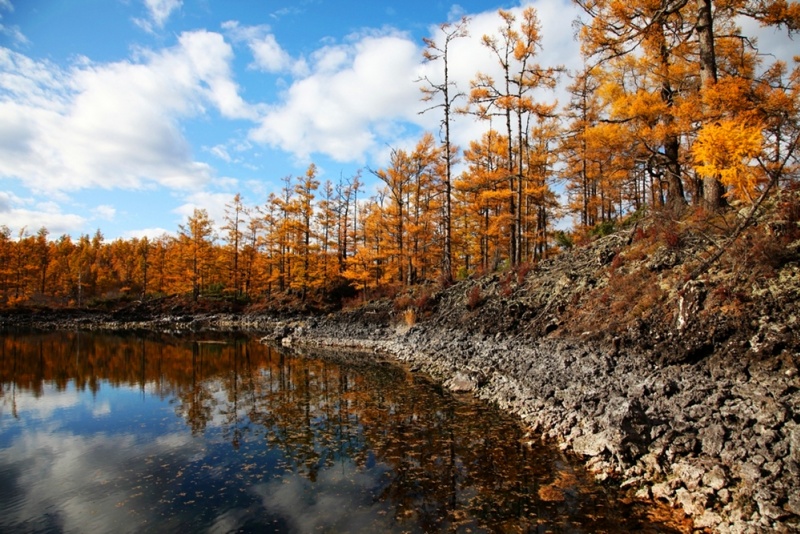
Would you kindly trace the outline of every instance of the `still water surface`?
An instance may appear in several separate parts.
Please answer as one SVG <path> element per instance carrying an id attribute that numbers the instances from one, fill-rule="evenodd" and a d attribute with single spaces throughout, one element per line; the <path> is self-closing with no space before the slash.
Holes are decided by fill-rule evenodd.
<path id="1" fill-rule="evenodd" d="M 0 334 L 0 532 L 413 532 L 567 532 L 674 531 L 653 518 L 649 510 L 624 504 L 607 489 L 589 483 L 590 478 L 553 448 L 528 447 L 518 423 L 485 404 L 455 398 L 428 381 L 395 366 L 358 357 L 335 360 L 286 354 L 247 338 L 197 338 L 57 332 L 46 334 Z"/>

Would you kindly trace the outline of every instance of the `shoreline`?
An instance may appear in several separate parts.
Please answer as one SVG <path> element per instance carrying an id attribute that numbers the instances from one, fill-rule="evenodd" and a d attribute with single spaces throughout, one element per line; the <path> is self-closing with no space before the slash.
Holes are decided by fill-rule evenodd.
<path id="1" fill-rule="evenodd" d="M 32 319 L 21 326 L 38 329 L 69 328 L 96 330 L 204 331 L 243 332 L 288 347 L 367 351 L 379 354 L 428 375 L 453 392 L 470 394 L 519 417 L 533 435 L 553 440 L 561 449 L 579 456 L 600 482 L 611 478 L 635 498 L 660 502 L 682 510 L 692 520 L 696 531 L 733 532 L 795 532 L 800 530 L 800 421 L 796 415 L 800 400 L 796 368 L 777 365 L 773 358 L 760 362 L 737 360 L 716 353 L 693 363 L 659 363 L 627 347 L 590 340 L 562 338 L 533 338 L 519 334 L 489 336 L 422 322 L 410 326 L 381 318 L 369 322 L 342 312 L 324 317 L 280 318 L 266 315 L 220 314 L 124 318 L 96 313 Z M 14 327 L 13 321 L 0 320 L 0 326 Z"/>
<path id="2" fill-rule="evenodd" d="M 800 427 L 791 407 L 800 402 L 794 372 L 774 373 L 769 364 L 759 371 L 745 365 L 733 365 L 725 358 L 715 355 L 697 363 L 656 365 L 626 350 L 604 349 L 587 341 L 562 339 L 492 338 L 451 330 L 443 331 L 423 325 L 405 326 L 351 327 L 326 319 L 295 323 L 281 341 L 292 346 L 363 349 L 379 352 L 434 378 L 453 392 L 471 394 L 519 417 L 532 433 L 554 440 L 560 448 L 576 453 L 601 482 L 611 476 L 638 498 L 655 500 L 681 509 L 694 521 L 694 528 L 723 532 L 790 532 L 799 530 L 800 496 L 797 492 Z M 286 334 L 287 325 L 280 325 L 281 333 Z"/>

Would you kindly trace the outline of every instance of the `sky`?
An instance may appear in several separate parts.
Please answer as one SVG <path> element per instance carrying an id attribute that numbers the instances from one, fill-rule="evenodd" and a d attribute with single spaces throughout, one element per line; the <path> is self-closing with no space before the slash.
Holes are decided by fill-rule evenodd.
<path id="1" fill-rule="evenodd" d="M 423 62 L 423 38 L 442 37 L 438 25 L 470 16 L 469 37 L 454 42 L 450 54 L 451 77 L 463 92 L 478 72 L 496 73 L 497 62 L 479 38 L 499 28 L 498 8 L 520 14 L 523 6 L 534 5 L 542 25 L 542 48 L 537 59 L 543 67 L 562 66 L 573 71 L 582 65 L 573 24 L 579 13 L 570 0 L 540 0 L 529 2 L 389 0 L 375 3 L 351 0 L 0 0 L 0 225 L 8 226 L 14 238 L 47 227 L 51 239 L 66 234 L 75 237 L 101 230 L 106 240 L 174 234 L 196 208 L 203 208 L 221 226 L 226 206 L 238 192 L 246 206 L 264 205 L 270 192 L 278 192 L 283 177 L 303 175 L 311 162 L 317 166 L 319 180 L 336 182 L 362 171 L 368 195 L 378 187 L 368 170 L 385 167 L 392 149 L 412 148 L 424 131 L 439 132 L 440 112 L 421 100 L 420 79 L 441 80 L 441 63 Z M 487 126 L 465 115 L 453 120 L 454 142 L 463 148 Z M 542 101 L 567 100 L 562 88 L 538 96 Z M 795 43 L 776 36 L 776 43 L 790 50 Z"/>

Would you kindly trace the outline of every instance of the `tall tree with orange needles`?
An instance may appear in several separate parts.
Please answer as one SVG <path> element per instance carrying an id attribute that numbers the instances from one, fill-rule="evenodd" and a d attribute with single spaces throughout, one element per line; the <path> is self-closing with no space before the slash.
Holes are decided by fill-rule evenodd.
<path id="1" fill-rule="evenodd" d="M 295 249 L 300 258 L 296 275 L 295 286 L 300 289 L 302 299 L 305 300 L 311 283 L 312 259 L 312 244 L 313 230 L 312 226 L 315 204 L 315 192 L 318 188 L 320 183 L 317 177 L 317 170 L 316 165 L 311 163 L 304 176 L 298 177 L 294 191 L 297 196 L 295 211 L 297 215 L 295 236 L 296 240 Z"/>
<path id="2" fill-rule="evenodd" d="M 726 1 L 704 0 L 664 0 L 656 2 L 633 0 L 625 4 L 609 0 L 575 0 L 593 19 L 582 30 L 585 54 L 613 58 L 630 53 L 642 44 L 648 46 L 655 63 L 662 73 L 662 98 L 667 107 L 674 106 L 674 81 L 679 80 L 671 70 L 677 59 L 693 63 L 698 79 L 697 90 L 700 94 L 702 117 L 692 117 L 704 124 L 714 124 L 716 109 L 709 104 L 708 94 L 713 92 L 720 79 L 719 74 L 721 40 L 731 38 L 727 31 L 733 28 L 732 22 L 739 16 L 751 17 L 765 25 L 784 26 L 791 33 L 800 30 L 800 4 L 783 0 L 730 0 Z M 717 176 L 705 176 L 701 192 L 704 204 L 711 210 L 719 209 L 724 201 L 725 189 Z M 667 174 L 673 196 L 677 198 L 676 161 L 673 154 L 677 145 L 669 133 L 664 139 L 663 152 L 668 159 Z M 719 33 L 718 28 L 724 28 L 723 35 Z M 670 113 L 665 124 L 670 125 Z"/>
<path id="3" fill-rule="evenodd" d="M 520 263 L 522 253 L 524 169 L 528 132 L 528 118 L 532 115 L 546 115 L 552 113 L 553 106 L 535 103 L 531 95 L 536 88 L 551 88 L 555 86 L 560 67 L 543 68 L 533 61 L 541 46 L 540 26 L 536 10 L 531 6 L 523 11 L 521 24 L 516 28 L 516 17 L 509 11 L 499 10 L 503 24 L 499 29 L 499 37 L 494 35 L 483 35 L 482 42 L 496 57 L 503 73 L 503 79 L 498 82 L 485 73 L 479 73 L 471 84 L 470 102 L 478 116 L 485 118 L 498 115 L 503 117 L 506 129 L 507 149 L 507 181 L 511 193 L 508 206 L 509 218 L 509 262 L 513 265 Z"/>
<path id="4" fill-rule="evenodd" d="M 180 225 L 178 238 L 182 253 L 184 268 L 190 282 L 193 299 L 197 301 L 201 293 L 204 277 L 206 277 L 213 261 L 213 250 L 212 246 L 213 232 L 213 225 L 206 210 L 195 208 L 192 215 L 188 217 L 185 225 Z"/>
<path id="5" fill-rule="evenodd" d="M 472 224 L 465 223 L 465 229 L 474 225 L 477 231 L 463 237 L 465 244 L 476 237 L 479 242 L 477 246 L 478 265 L 485 273 L 494 270 L 499 264 L 504 250 L 508 250 L 507 237 L 508 215 L 505 209 L 509 202 L 508 197 L 512 194 L 506 186 L 506 151 L 507 141 L 506 137 L 491 129 L 478 141 L 472 141 L 463 156 L 468 167 L 456 182 L 456 189 L 464 210 L 473 220 Z"/>

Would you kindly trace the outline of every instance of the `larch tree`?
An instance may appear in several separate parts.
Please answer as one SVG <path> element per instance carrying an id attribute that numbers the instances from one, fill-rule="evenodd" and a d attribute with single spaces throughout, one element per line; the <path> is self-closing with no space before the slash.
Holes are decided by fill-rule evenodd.
<path id="1" fill-rule="evenodd" d="M 407 223 L 409 267 L 406 279 L 408 284 L 415 284 L 438 270 L 440 282 L 449 283 L 452 278 L 452 263 L 449 272 L 443 272 L 441 259 L 445 254 L 444 249 L 449 238 L 452 242 L 452 197 L 450 206 L 446 206 L 447 198 L 446 190 L 453 187 L 445 187 L 445 160 L 442 156 L 443 148 L 437 145 L 432 134 L 427 133 L 422 136 L 409 156 L 411 181 L 407 193 Z M 449 230 L 451 237 L 446 236 Z"/>
<path id="2" fill-rule="evenodd" d="M 44 227 L 40 227 L 37 233 L 35 241 L 35 251 L 36 265 L 38 273 L 38 290 L 40 294 L 44 296 L 46 294 L 48 269 L 52 258 L 50 246 L 47 238 L 49 231 Z"/>
<path id="3" fill-rule="evenodd" d="M 632 0 L 625 4 L 610 0 L 575 0 L 592 18 L 591 23 L 583 27 L 584 52 L 589 55 L 598 54 L 605 57 L 616 57 L 632 52 L 641 44 L 648 44 L 653 51 L 660 49 L 661 53 L 655 57 L 660 69 L 668 74 L 662 87 L 663 98 L 668 107 L 673 106 L 676 92 L 671 84 L 676 78 L 669 72 L 676 56 L 672 51 L 682 48 L 680 56 L 693 63 L 699 80 L 697 86 L 702 104 L 699 120 L 704 124 L 715 124 L 714 113 L 719 110 L 709 104 L 708 93 L 714 92 L 720 78 L 720 46 L 723 39 L 747 39 L 739 35 L 730 35 L 735 18 L 741 16 L 754 18 L 764 25 L 783 26 L 791 33 L 800 30 L 800 4 L 783 0 L 733 0 L 727 1 L 701 0 L 665 0 L 658 2 L 643 0 Z M 717 210 L 723 205 L 725 189 L 718 176 L 705 176 L 698 196 L 702 195 L 703 203 L 711 210 Z M 665 141 L 665 156 L 670 157 L 675 145 L 668 137 Z M 669 169 L 668 180 L 675 172 Z M 714 166 L 709 164 L 707 170 Z"/>
<path id="4" fill-rule="evenodd" d="M 573 83 L 568 86 L 570 101 L 566 109 L 566 117 L 569 121 L 563 130 L 560 145 L 561 161 L 564 163 L 561 174 L 566 183 L 568 202 L 566 208 L 571 214 L 576 214 L 580 225 L 586 227 L 595 225 L 594 215 L 588 207 L 597 194 L 596 182 L 590 178 L 588 139 L 588 130 L 599 123 L 602 107 L 597 93 L 600 83 L 591 67 L 585 67 L 573 76 Z"/>
<path id="5" fill-rule="evenodd" d="M 63 234 L 53 244 L 52 258 L 50 267 L 52 284 L 51 289 L 51 295 L 60 301 L 63 302 L 70 297 L 73 287 L 73 280 L 71 274 L 70 262 L 75 250 L 75 246 L 71 237 L 67 234 Z"/>
<path id="6" fill-rule="evenodd" d="M 458 23 L 446 23 L 439 26 L 442 37 L 440 41 L 432 38 L 423 38 L 426 47 L 422 55 L 426 62 L 441 61 L 442 67 L 441 79 L 433 82 L 430 77 L 423 77 L 425 84 L 422 88 L 424 102 L 440 101 L 423 111 L 423 113 L 433 109 L 441 109 L 444 114 L 440 124 L 444 134 L 443 142 L 445 151 L 444 202 L 443 220 L 444 240 L 442 263 L 442 278 L 448 282 L 453 279 L 452 263 L 452 169 L 454 162 L 455 152 L 451 142 L 451 119 L 454 112 L 454 105 L 457 100 L 465 96 L 450 79 L 450 48 L 453 41 L 467 36 L 469 19 L 463 16 Z"/>
<path id="7" fill-rule="evenodd" d="M 11 236 L 11 229 L 7 226 L 3 224 L 0 228 L 0 291 L 4 302 L 7 302 L 12 284 L 13 271 L 12 266 L 12 262 L 14 246 Z"/>
<path id="8" fill-rule="evenodd" d="M 298 178 L 294 191 L 297 196 L 295 209 L 297 214 L 296 225 L 296 233 L 297 243 L 295 247 L 301 260 L 298 266 L 300 271 L 297 275 L 296 285 L 301 290 L 301 298 L 305 300 L 311 283 L 312 259 L 313 252 L 312 245 L 313 229 L 312 225 L 315 206 L 315 192 L 321 184 L 317 178 L 317 167 L 312 162 L 303 176 Z"/>
<path id="9" fill-rule="evenodd" d="M 275 219 L 271 230 L 274 236 L 275 250 L 275 261 L 277 269 L 276 273 L 279 291 L 285 291 L 292 281 L 292 233 L 295 226 L 295 215 L 297 211 L 296 201 L 293 197 L 292 176 L 287 174 L 282 180 L 284 184 L 280 191 L 280 195 L 270 195 L 270 201 L 274 209 Z"/>
<path id="10" fill-rule="evenodd" d="M 206 210 L 195 208 L 192 215 L 188 217 L 186 224 L 179 226 L 179 242 L 183 252 L 186 269 L 191 285 L 193 299 L 197 301 L 201 293 L 204 279 L 207 275 L 212 261 L 213 224 Z"/>
<path id="11" fill-rule="evenodd" d="M 358 193 L 362 191 L 361 171 L 357 171 L 351 178 L 346 180 L 341 177 L 336 187 L 337 207 L 337 245 L 339 272 L 343 273 L 346 268 L 346 259 L 356 251 L 355 236 L 357 226 L 357 215 Z"/>
<path id="12" fill-rule="evenodd" d="M 584 56 L 591 57 L 613 74 L 611 83 L 619 88 L 608 103 L 612 109 L 610 120 L 638 122 L 635 132 L 641 132 L 640 145 L 649 152 L 648 160 L 658 166 L 658 172 L 667 185 L 667 205 L 678 213 L 686 203 L 682 179 L 680 130 L 676 115 L 676 95 L 686 93 L 686 87 L 677 87 L 683 84 L 686 76 L 685 42 L 692 29 L 681 12 L 687 0 L 678 0 L 671 2 L 650 2 L 646 0 L 634 0 L 626 5 L 610 0 L 575 0 L 590 15 L 591 21 L 582 28 L 581 34 Z M 637 81 L 627 82 L 634 75 Z"/>
<path id="13" fill-rule="evenodd" d="M 330 180 L 326 180 L 321 189 L 322 194 L 317 204 L 317 211 L 315 217 L 315 225 L 318 229 L 319 251 L 319 266 L 313 275 L 323 281 L 323 285 L 327 284 L 338 275 L 336 258 L 339 254 L 336 250 L 337 241 L 334 237 L 336 233 L 337 209 L 336 189 Z"/>
<path id="14" fill-rule="evenodd" d="M 512 192 L 507 188 L 506 137 L 491 129 L 482 136 L 481 141 L 471 141 L 469 149 L 464 152 L 464 159 L 467 164 L 467 168 L 456 183 L 456 187 L 467 206 L 467 210 L 472 212 L 472 216 L 478 219 L 479 263 L 482 270 L 488 272 L 495 269 L 499 264 L 504 250 L 508 250 L 507 238 L 508 214 L 506 209 Z"/>
<path id="15" fill-rule="evenodd" d="M 523 214 L 521 206 L 524 188 L 524 165 L 528 134 L 528 119 L 532 114 L 545 115 L 552 112 L 554 106 L 535 103 L 531 94 L 538 88 L 554 88 L 561 67 L 544 68 L 533 61 L 541 45 L 540 27 L 536 10 L 530 6 L 523 11 L 521 24 L 516 28 L 516 17 L 509 11 L 499 10 L 503 24 L 498 31 L 499 35 L 483 35 L 482 42 L 495 56 L 502 71 L 503 79 L 498 82 L 485 73 L 478 73 L 471 85 L 470 102 L 479 117 L 488 118 L 499 115 L 505 120 L 507 147 L 507 174 L 508 186 L 511 193 L 508 206 L 509 218 L 509 261 L 513 266 L 521 262 L 522 218 Z"/>
<path id="16" fill-rule="evenodd" d="M 406 240 L 407 204 L 407 193 L 413 177 L 410 169 L 411 163 L 409 155 L 404 149 L 393 149 L 391 154 L 389 167 L 371 172 L 385 184 L 388 201 L 388 206 L 382 208 L 387 235 L 391 239 L 383 249 L 389 253 L 389 259 L 393 258 L 392 264 L 385 266 L 391 271 L 396 272 L 396 281 L 402 284 L 406 282 L 405 274 L 410 273 L 410 267 L 407 260 Z"/>
<path id="17" fill-rule="evenodd" d="M 138 243 L 136 250 L 139 261 L 139 269 L 141 276 L 141 286 L 140 299 L 146 300 L 149 288 L 149 278 L 151 262 L 151 244 L 148 237 L 144 236 Z"/>
<path id="18" fill-rule="evenodd" d="M 239 296 L 241 293 L 240 251 L 243 234 L 241 226 L 245 224 L 245 207 L 238 192 L 231 201 L 225 205 L 224 224 L 222 228 L 229 253 L 229 264 L 228 271 L 230 274 L 229 278 L 232 282 L 232 289 L 235 296 Z"/>
<path id="19" fill-rule="evenodd" d="M 259 259 L 262 255 L 262 235 L 264 231 L 264 216 L 258 206 L 244 209 L 247 216 L 246 230 L 243 235 L 243 241 L 242 256 L 244 265 L 242 270 L 243 280 L 243 292 L 246 297 L 250 297 L 254 287 L 258 287 L 259 278 L 258 274 Z"/>

